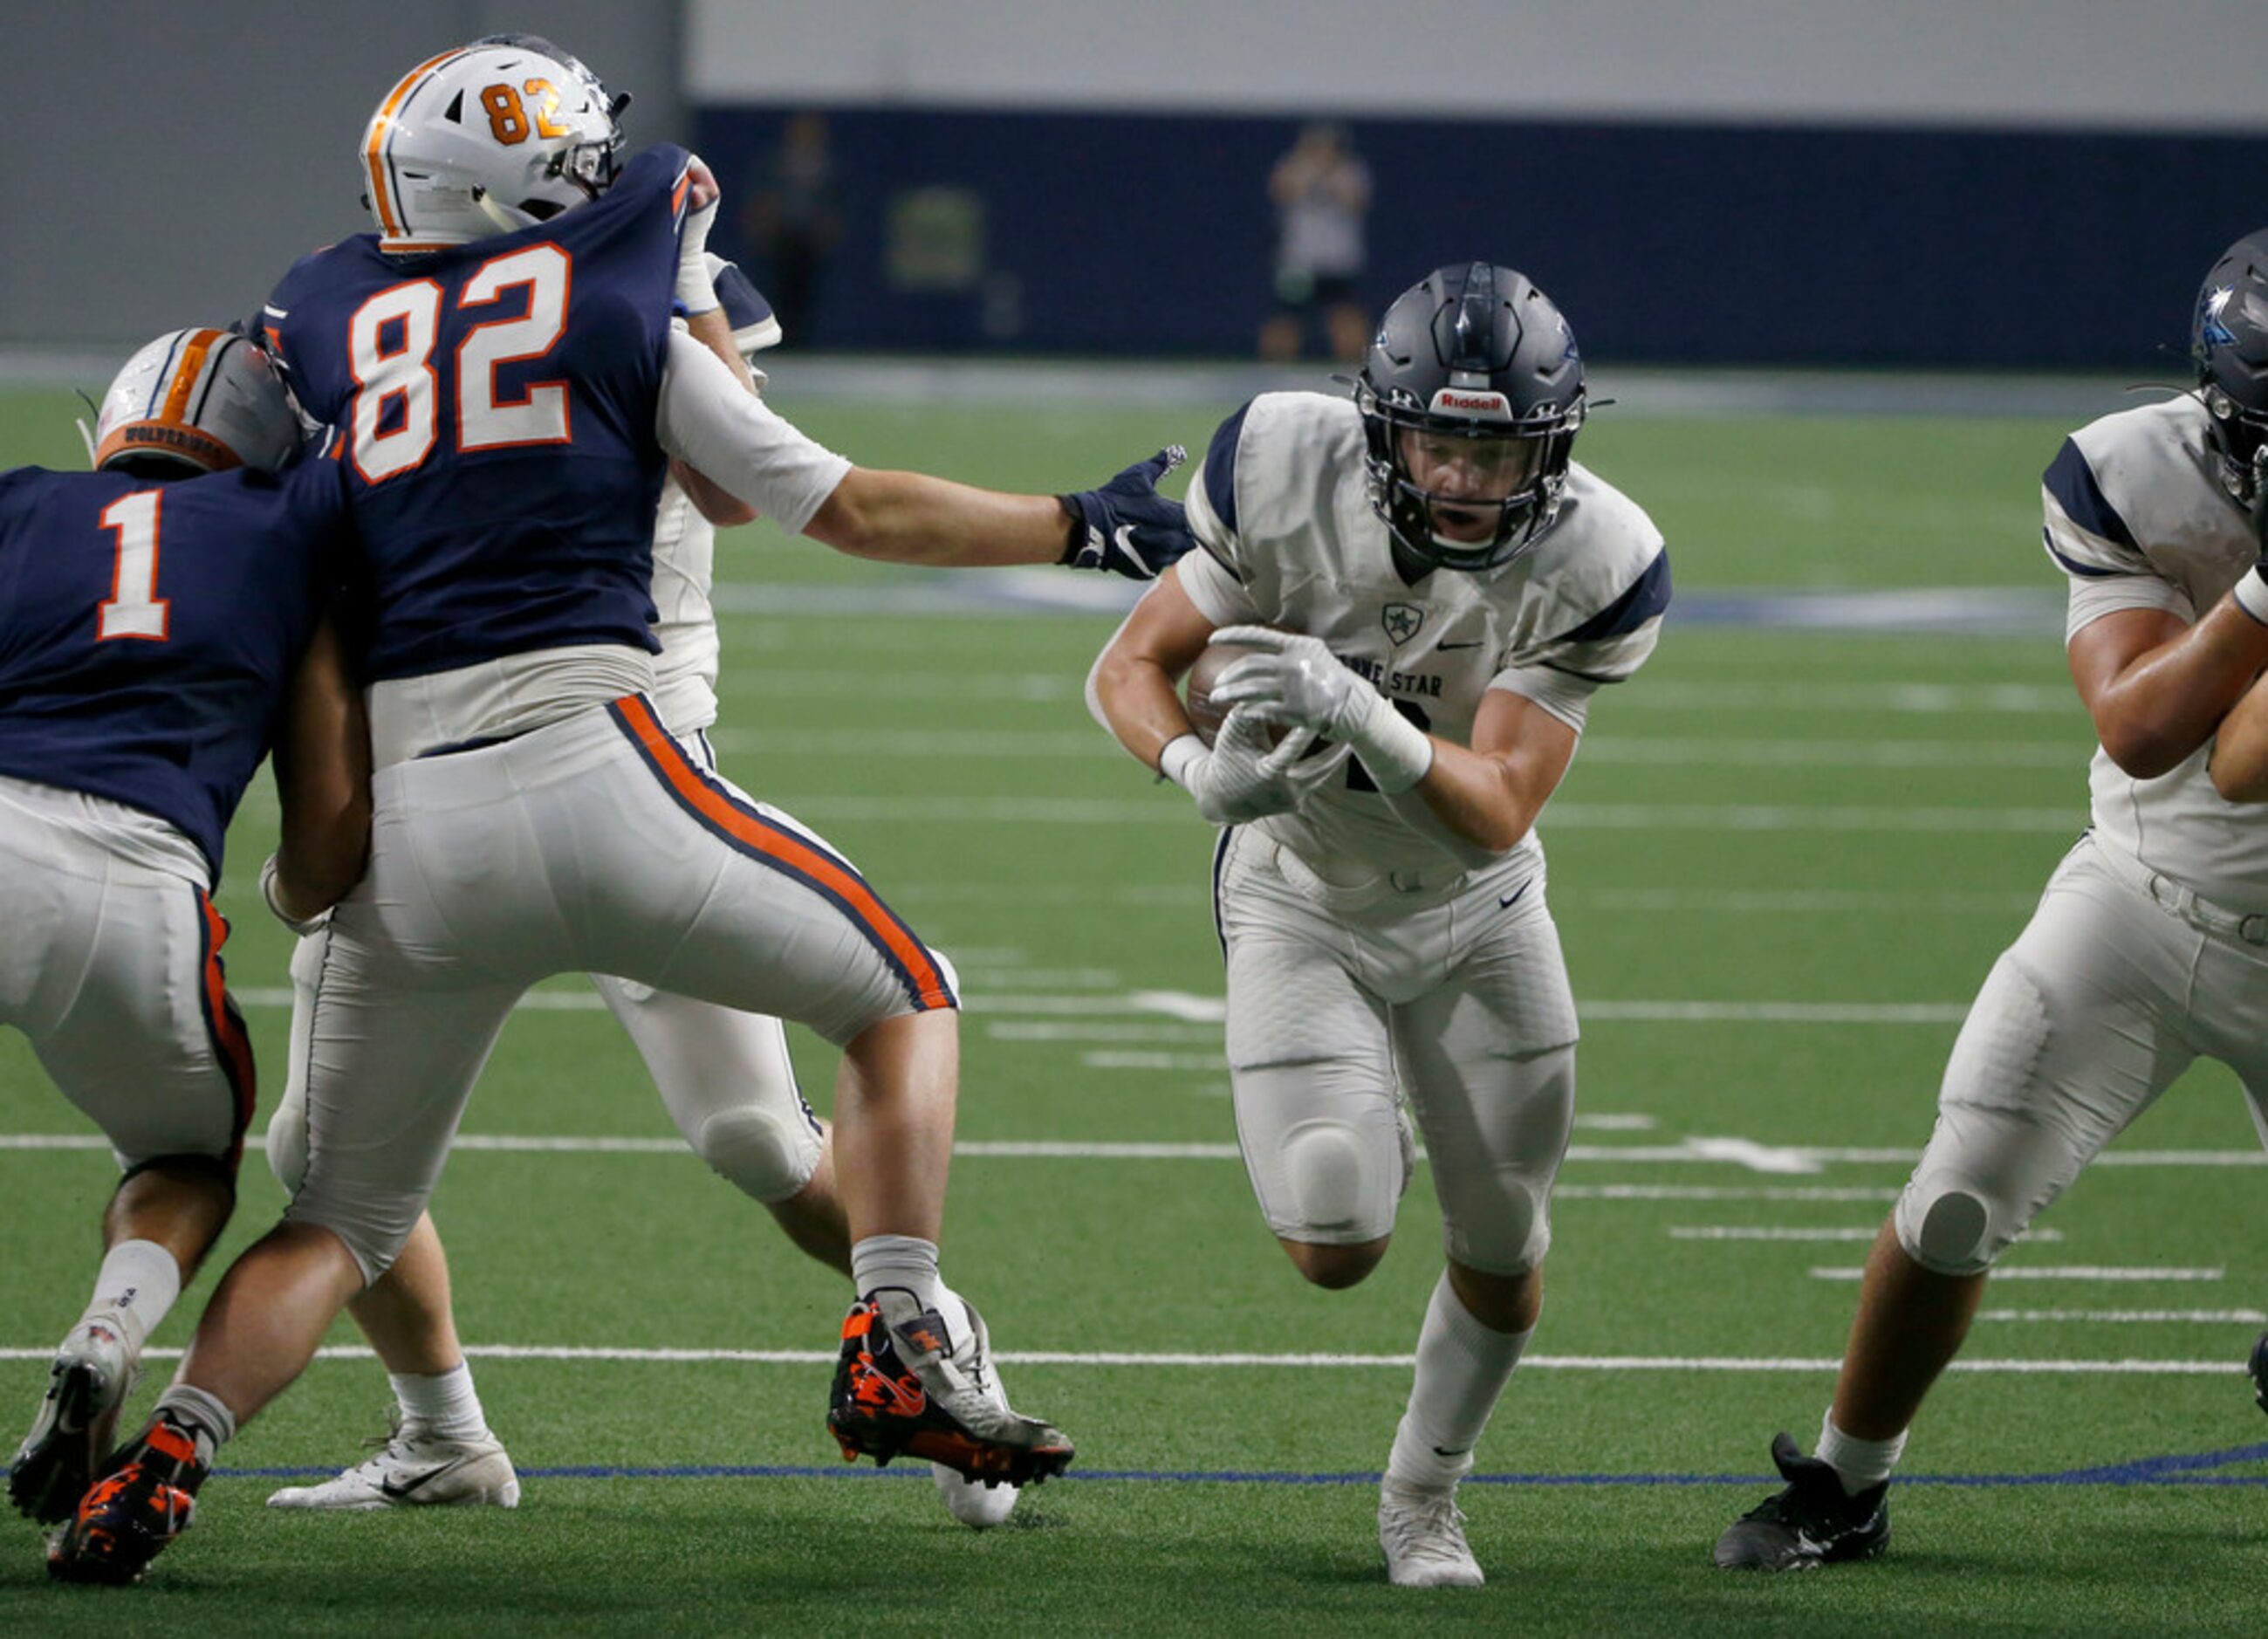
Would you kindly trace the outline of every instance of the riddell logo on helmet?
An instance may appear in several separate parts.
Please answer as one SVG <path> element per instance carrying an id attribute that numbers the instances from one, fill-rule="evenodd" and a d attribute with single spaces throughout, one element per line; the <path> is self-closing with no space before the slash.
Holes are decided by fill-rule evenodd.
<path id="1" fill-rule="evenodd" d="M 1504 394 L 1494 392 L 1476 392 L 1454 388 L 1442 388 L 1434 395 L 1429 410 L 1435 414 L 1450 413 L 1505 420 L 1513 419 L 1510 403 Z"/>

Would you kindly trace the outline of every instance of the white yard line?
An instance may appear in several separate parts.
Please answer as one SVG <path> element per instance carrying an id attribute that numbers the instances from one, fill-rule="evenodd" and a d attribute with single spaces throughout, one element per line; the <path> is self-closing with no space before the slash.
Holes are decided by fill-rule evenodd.
<path id="1" fill-rule="evenodd" d="M 1710 1242 L 1844 1242 L 1871 1243 L 1881 1232 L 1880 1224 L 1872 1225 L 1802 1228 L 1786 1226 L 1670 1226 L 1666 1232 L 1671 1238 L 1683 1241 Z M 2032 1243 L 2062 1241 L 2063 1232 L 2051 1228 L 2028 1230 L 2022 1239 Z"/>
<path id="2" fill-rule="evenodd" d="M 1976 1319 L 1998 1323 L 2025 1322 L 2156 1325 L 2187 1324 L 2241 1324 L 2249 1325 L 2268 1324 L 2268 1311 L 2245 1309 L 2174 1310 L 2043 1310 L 1999 1309 L 1980 1310 Z"/>
<path id="3" fill-rule="evenodd" d="M 2091 1266 L 1996 1266 L 1992 1273 L 1992 1281 L 2063 1281 L 2117 1282 L 2217 1282 L 2225 1277 L 2224 1267 L 2169 1267 Z M 1863 1278 L 1864 1269 L 1858 1267 L 1812 1267 L 1808 1272 L 1812 1278 L 1830 1281 L 1856 1281 Z"/>
<path id="4" fill-rule="evenodd" d="M 1005 1364 L 1031 1366 L 1225 1369 L 1410 1370 L 1416 1361 L 1413 1354 L 1136 1353 L 1002 1350 L 995 1357 Z M 802 1349 L 661 1348 L 467 1344 L 466 1355 L 492 1361 L 659 1364 L 739 1364 L 818 1366 L 834 1362 L 836 1350 Z M 1833 1373 L 1840 1361 L 1830 1357 L 1556 1355 L 1532 1354 L 1522 1357 L 1522 1370 L 1598 1372 Z M 1950 1370 L 1980 1374 L 2124 1375 L 2232 1375 L 2242 1372 L 2242 1363 L 2222 1360 L 1956 1359 Z M 363 1346 L 337 1346 L 318 1350 L 319 1361 L 369 1361 L 374 1353 Z M 0 1348 L 0 1361 L 45 1362 L 53 1355 L 51 1346 Z M 144 1361 L 179 1359 L 178 1347 L 151 1347 L 143 1353 Z"/>

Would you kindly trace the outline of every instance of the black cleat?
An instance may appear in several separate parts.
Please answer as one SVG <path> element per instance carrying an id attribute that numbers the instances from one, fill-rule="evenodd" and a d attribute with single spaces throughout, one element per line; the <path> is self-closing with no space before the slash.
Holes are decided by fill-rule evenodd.
<path id="1" fill-rule="evenodd" d="M 196 1458 L 195 1440 L 162 1418 L 80 1499 L 69 1524 L 50 1542 L 47 1566 L 51 1578 L 75 1583 L 125 1585 L 139 1582 L 156 1555 L 190 1526 L 195 1512 L 195 1495 L 209 1471 Z"/>
<path id="2" fill-rule="evenodd" d="M 2249 1360 L 2249 1373 L 2255 1390 L 2257 1402 L 2264 1412 L 2268 1412 L 2268 1332 L 2264 1332 L 2254 1346 Z"/>
<path id="3" fill-rule="evenodd" d="M 58 1352 L 50 1367 L 50 1384 L 33 1423 L 7 1472 L 9 1495 L 17 1510 L 42 1524 L 52 1525 L 70 1519 L 79 1500 L 94 1480 L 99 1457 L 111 1437 L 116 1413 L 135 1376 L 122 1340 L 107 1327 L 93 1324 L 78 1328 Z"/>
<path id="4" fill-rule="evenodd" d="M 981 1319 L 964 1303 L 970 1325 L 957 1344 L 937 1311 L 920 1309 L 909 1292 L 885 1287 L 854 1303 L 846 1318 L 827 1421 L 848 1462 L 867 1454 L 881 1467 L 902 1453 L 922 1458 L 989 1486 L 1035 1484 L 1064 1471 L 1073 1456 L 1072 1443 L 1052 1426 L 1012 1411 L 990 1368 L 989 1342 Z"/>
<path id="5" fill-rule="evenodd" d="M 1847 1495 L 1834 1469 L 1823 1461 L 1802 1456 L 1790 1435 L 1780 1432 L 1772 1442 L 1771 1456 L 1787 1487 L 1742 1516 L 1719 1538 L 1713 1561 L 1719 1568 L 1777 1571 L 1808 1569 L 1830 1563 L 1868 1560 L 1882 1554 L 1891 1537 L 1886 1505 L 1887 1480 L 1853 1496 Z"/>

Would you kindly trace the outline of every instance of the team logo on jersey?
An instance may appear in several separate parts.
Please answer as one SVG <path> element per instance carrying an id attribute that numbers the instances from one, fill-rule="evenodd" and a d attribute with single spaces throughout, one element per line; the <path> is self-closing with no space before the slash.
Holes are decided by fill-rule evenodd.
<path id="1" fill-rule="evenodd" d="M 1422 625 L 1425 616 L 1424 609 L 1406 603 L 1395 602 L 1385 606 L 1381 614 L 1381 624 L 1394 645 L 1401 646 L 1415 636 Z"/>

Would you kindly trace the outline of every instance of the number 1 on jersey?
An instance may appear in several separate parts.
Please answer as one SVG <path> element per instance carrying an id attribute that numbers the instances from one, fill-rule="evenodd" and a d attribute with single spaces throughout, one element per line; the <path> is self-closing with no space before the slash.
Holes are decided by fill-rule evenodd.
<path id="1" fill-rule="evenodd" d="M 158 528 L 162 495 L 158 491 L 144 491 L 120 498 L 99 513 L 100 523 L 118 535 L 112 597 L 99 606 L 98 641 L 123 638 L 165 641 L 168 634 L 169 602 L 154 595 L 158 557 Z"/>

